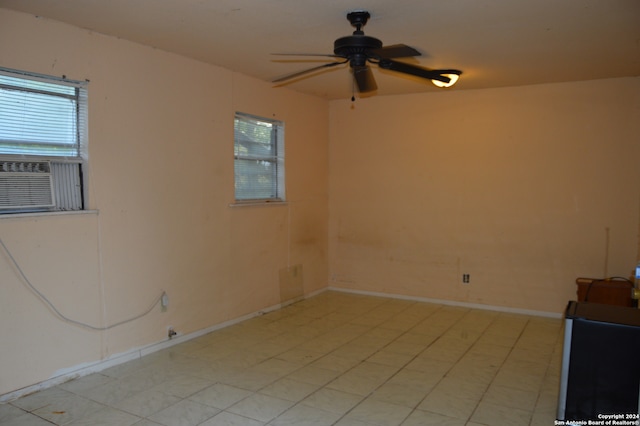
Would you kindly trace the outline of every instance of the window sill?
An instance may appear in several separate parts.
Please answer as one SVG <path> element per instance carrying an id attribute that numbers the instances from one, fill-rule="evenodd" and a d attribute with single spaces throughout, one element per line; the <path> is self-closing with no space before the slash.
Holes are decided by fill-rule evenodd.
<path id="1" fill-rule="evenodd" d="M 18 213 L 14 213 L 0 214 L 0 220 L 7 219 L 29 218 L 34 217 L 45 216 L 49 217 L 54 216 L 81 215 L 89 214 L 94 215 L 98 215 L 98 210 L 81 210 L 77 211 L 72 211 L 40 212 Z"/>
<path id="2" fill-rule="evenodd" d="M 228 205 L 232 208 L 245 207 L 257 207 L 278 206 L 288 206 L 288 201 L 265 200 L 257 201 L 237 201 Z"/>

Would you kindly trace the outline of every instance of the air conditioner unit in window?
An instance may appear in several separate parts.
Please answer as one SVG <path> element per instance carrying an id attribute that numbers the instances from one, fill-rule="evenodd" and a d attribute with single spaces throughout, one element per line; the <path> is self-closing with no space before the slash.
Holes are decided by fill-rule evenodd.
<path id="1" fill-rule="evenodd" d="M 6 161 L 0 160 L 0 209 L 20 209 L 43 208 L 51 207 L 55 206 L 55 198 L 53 192 L 53 185 L 51 171 L 51 164 L 47 161 Z"/>

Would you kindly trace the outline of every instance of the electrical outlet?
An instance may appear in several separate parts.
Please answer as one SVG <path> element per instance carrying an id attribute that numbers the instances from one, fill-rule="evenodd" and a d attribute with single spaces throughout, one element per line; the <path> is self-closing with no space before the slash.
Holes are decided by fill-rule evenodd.
<path id="1" fill-rule="evenodd" d="M 171 340 L 171 339 L 177 335 L 177 333 L 172 326 L 169 326 L 167 329 L 168 338 Z"/>
<path id="2" fill-rule="evenodd" d="M 462 276 L 462 280 L 463 284 L 469 284 L 470 282 L 470 274 L 463 274 Z"/>

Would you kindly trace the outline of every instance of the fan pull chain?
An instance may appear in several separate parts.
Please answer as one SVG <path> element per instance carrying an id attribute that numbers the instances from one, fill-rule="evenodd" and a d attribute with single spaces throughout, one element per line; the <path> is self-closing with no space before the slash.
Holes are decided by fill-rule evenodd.
<path id="1" fill-rule="evenodd" d="M 355 75 L 354 78 L 352 80 L 352 94 L 351 101 L 354 102 L 355 102 L 356 98 L 355 97 Z"/>

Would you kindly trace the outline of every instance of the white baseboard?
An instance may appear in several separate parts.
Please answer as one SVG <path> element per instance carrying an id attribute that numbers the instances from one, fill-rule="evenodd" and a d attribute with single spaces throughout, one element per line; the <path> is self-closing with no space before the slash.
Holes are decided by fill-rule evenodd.
<path id="1" fill-rule="evenodd" d="M 102 360 L 78 365 L 57 371 L 49 379 L 24 388 L 0 395 L 0 404 L 14 400 L 26 395 L 52 387 L 80 377 L 99 372 L 111 367 L 133 360 L 193 339 L 284 307 L 327 291 L 332 291 L 422 302 L 434 303 L 438 304 L 512 313 L 553 318 L 562 318 L 562 314 L 542 311 L 538 311 L 453 301 L 367 291 L 356 290 L 334 287 L 328 287 L 307 294 L 299 298 L 268 307 L 264 309 L 191 333 L 184 335 L 179 334 L 171 339 L 153 343 L 148 345 L 132 349 L 122 353 L 116 354 Z"/>
<path id="2" fill-rule="evenodd" d="M 452 306 L 467 307 L 467 308 L 487 310 L 510 313 L 534 316 L 553 318 L 562 318 L 563 314 L 559 313 L 506 307 L 463 302 L 441 299 L 436 299 L 414 296 L 409 296 L 403 295 L 350 289 L 330 286 L 327 290 L 339 292 L 397 299 L 431 303 Z"/>
<path id="3" fill-rule="evenodd" d="M 0 395 L 0 404 L 6 403 L 27 395 L 67 382 L 67 381 L 102 371 L 106 369 L 153 353 L 193 339 L 267 313 L 327 291 L 325 288 L 295 299 L 271 306 L 261 310 L 191 333 L 184 335 L 179 334 L 170 339 L 131 349 L 125 352 L 113 355 L 102 360 L 78 365 L 57 371 L 48 379 L 33 385 Z"/>

